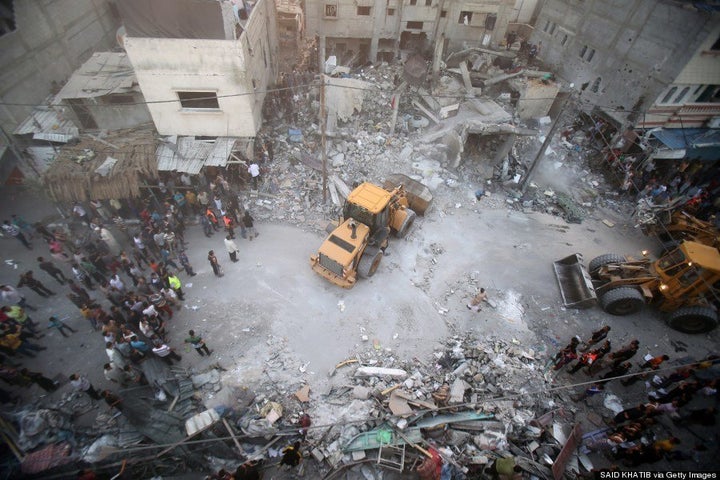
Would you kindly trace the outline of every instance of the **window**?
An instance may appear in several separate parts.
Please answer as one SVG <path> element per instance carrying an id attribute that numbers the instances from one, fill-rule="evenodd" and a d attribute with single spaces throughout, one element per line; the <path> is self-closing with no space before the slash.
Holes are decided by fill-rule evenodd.
<path id="1" fill-rule="evenodd" d="M 674 96 L 677 90 L 677 87 L 672 87 L 659 103 L 669 103 L 671 98 Z"/>
<path id="2" fill-rule="evenodd" d="M 467 11 L 461 11 L 458 22 L 459 24 L 470 25 L 472 18 L 473 12 Z"/>
<path id="3" fill-rule="evenodd" d="M 410 1 L 409 5 L 414 6 L 417 4 L 417 0 L 410 0 Z"/>
<path id="4" fill-rule="evenodd" d="M 497 14 L 488 14 L 485 19 L 485 28 L 488 30 L 493 30 L 495 26 L 497 18 Z"/>
<path id="5" fill-rule="evenodd" d="M 214 109 L 219 110 L 219 105 L 216 92 L 202 91 L 178 91 L 177 94 L 182 108 L 191 109 Z"/>
<path id="6" fill-rule="evenodd" d="M 711 47 L 710 50 L 712 50 L 716 51 L 720 50 L 720 35 L 718 38 Z"/>
<path id="7" fill-rule="evenodd" d="M 432 0 L 425 0 L 425 6 L 431 6 L 432 4 Z"/>
<path id="8" fill-rule="evenodd" d="M 579 56 L 588 62 L 590 62 L 593 58 L 595 54 L 595 49 L 589 48 L 586 44 L 581 50 L 581 51 Z"/>
<path id="9" fill-rule="evenodd" d="M 546 21 L 545 25 L 543 29 L 543 31 L 547 33 L 549 31 L 551 23 L 550 21 Z"/>
<path id="10" fill-rule="evenodd" d="M 394 16 L 395 12 L 395 9 L 393 8 L 388 8 L 387 11 L 387 16 Z"/>
<path id="11" fill-rule="evenodd" d="M 105 97 L 105 102 L 108 104 L 130 104 L 134 103 L 134 99 L 133 95 L 125 94 L 113 94 Z"/>
<path id="12" fill-rule="evenodd" d="M 561 46 L 565 46 L 568 40 L 568 35 L 566 34 L 564 34 L 562 39 L 561 40 Z"/>
<path id="13" fill-rule="evenodd" d="M 685 97 L 689 91 L 690 89 L 690 87 L 685 87 L 678 95 L 675 99 L 673 103 L 678 103 L 682 102 Z"/>
<path id="14" fill-rule="evenodd" d="M 601 79 L 599 76 L 593 83 L 591 90 L 594 93 L 598 93 L 601 81 Z"/>
<path id="15" fill-rule="evenodd" d="M 423 22 L 415 21 L 408 21 L 407 24 L 407 29 L 409 29 L 422 30 L 423 26 Z"/>
<path id="16" fill-rule="evenodd" d="M 324 16 L 328 18 L 337 18 L 337 13 L 338 13 L 336 4 L 326 4 L 324 10 Z"/>
<path id="17" fill-rule="evenodd" d="M 16 25 L 14 11 L 14 1 L 10 0 L 11 1 L 5 0 L 0 3 L 0 36 L 7 34 L 16 30 Z"/>
<path id="18" fill-rule="evenodd" d="M 362 16 L 369 16 L 371 13 L 371 7 L 369 6 L 358 6 L 357 9 L 357 15 Z"/>
<path id="19" fill-rule="evenodd" d="M 440 14 L 440 18 L 445 18 L 447 15 L 447 10 L 441 10 Z"/>
<path id="20" fill-rule="evenodd" d="M 720 90 L 719 85 L 708 85 L 705 89 L 700 95 L 696 101 L 696 102 L 701 103 L 715 103 L 720 101 L 718 97 Z"/>
<path id="21" fill-rule="evenodd" d="M 548 35 L 552 35 L 555 31 L 557 27 L 557 23 L 548 20 L 545 25 L 543 29 L 544 32 L 550 34 Z"/>

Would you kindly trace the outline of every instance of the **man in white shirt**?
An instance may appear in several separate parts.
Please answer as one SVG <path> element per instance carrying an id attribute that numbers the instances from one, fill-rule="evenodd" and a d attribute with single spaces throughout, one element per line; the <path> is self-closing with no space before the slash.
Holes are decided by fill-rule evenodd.
<path id="1" fill-rule="evenodd" d="M 257 190 L 258 188 L 258 179 L 260 174 L 260 170 L 258 164 L 254 162 L 253 161 L 248 168 L 248 173 L 251 175 L 253 183 L 253 189 Z"/>

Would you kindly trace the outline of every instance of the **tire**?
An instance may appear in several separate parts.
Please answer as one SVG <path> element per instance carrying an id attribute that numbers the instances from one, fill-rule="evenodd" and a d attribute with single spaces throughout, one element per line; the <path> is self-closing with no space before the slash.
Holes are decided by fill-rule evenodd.
<path id="1" fill-rule="evenodd" d="M 597 274 L 601 267 L 611 264 L 616 263 L 625 263 L 626 261 L 625 257 L 621 255 L 613 254 L 605 254 L 595 258 L 589 263 L 588 268 L 591 277 L 596 278 Z"/>
<path id="2" fill-rule="evenodd" d="M 645 303 L 645 300 L 640 290 L 632 287 L 618 287 L 603 294 L 600 299 L 600 304 L 604 311 L 613 315 L 622 316 L 636 313 L 642 309 Z"/>
<path id="3" fill-rule="evenodd" d="M 667 322 L 670 327 L 681 332 L 692 334 L 704 333 L 712 330 L 718 326 L 718 313 L 709 307 L 697 306 L 691 307 L 683 307 L 674 312 L 670 317 Z"/>
<path id="4" fill-rule="evenodd" d="M 383 256 L 383 252 L 378 249 L 367 247 L 364 252 L 359 262 L 357 269 L 358 275 L 362 278 L 369 278 L 374 275 L 378 268 Z"/>
<path id="5" fill-rule="evenodd" d="M 398 238 L 404 238 L 407 234 L 417 215 L 413 210 L 407 208 L 405 209 L 406 217 L 402 224 L 398 230 L 395 235 Z"/>

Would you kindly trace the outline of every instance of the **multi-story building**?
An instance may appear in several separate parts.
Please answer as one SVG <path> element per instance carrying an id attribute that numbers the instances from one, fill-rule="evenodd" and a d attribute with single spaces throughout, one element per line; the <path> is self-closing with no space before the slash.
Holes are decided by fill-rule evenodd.
<path id="1" fill-rule="evenodd" d="M 659 113 L 669 120 L 668 113 L 676 112 L 683 102 L 716 102 L 720 80 L 720 15 L 706 2 L 687 2 L 671 0 L 545 0 L 530 42 L 539 45 L 539 57 L 579 93 L 580 98 L 590 105 L 598 107 L 620 124 L 627 123 L 650 126 L 660 125 Z"/>
<path id="2" fill-rule="evenodd" d="M 40 105 L 52 91 L 57 89 L 76 69 L 96 51 L 109 49 L 116 44 L 116 32 L 119 26 L 119 20 L 109 0 L 54 0 L 41 2 L 31 1 L 18 1 L 2 2 L 3 7 L 0 11 L 0 93 L 3 103 L 0 107 L 0 126 L 9 134 L 34 111 L 32 105 Z"/>
<path id="3" fill-rule="evenodd" d="M 248 2 L 223 0 L 199 2 L 195 0 L 124 0 L 118 4 L 127 33 L 124 44 L 157 130 L 161 135 L 177 135 L 223 137 L 254 137 L 261 126 L 263 103 L 267 86 L 275 81 L 277 69 L 277 35 L 275 6 L 272 0 L 259 0 L 251 6 Z"/>
<path id="4" fill-rule="evenodd" d="M 318 36 L 320 53 L 323 58 L 335 54 L 344 62 L 355 59 L 361 62 L 397 59 L 400 49 L 424 50 L 431 53 L 439 41 L 446 52 L 464 48 L 497 45 L 503 42 L 508 23 L 515 12 L 515 0 L 305 0 L 306 34 Z"/>

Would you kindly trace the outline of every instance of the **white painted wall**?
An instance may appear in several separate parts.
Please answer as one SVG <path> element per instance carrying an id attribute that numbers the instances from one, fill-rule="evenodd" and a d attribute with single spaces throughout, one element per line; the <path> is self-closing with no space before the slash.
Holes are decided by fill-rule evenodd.
<path id="1" fill-rule="evenodd" d="M 245 57 L 241 42 L 228 40 L 139 38 L 127 37 L 125 45 L 158 132 L 163 135 L 242 136 L 254 136 L 257 126 L 253 110 L 255 99 L 252 83 L 243 61 Z M 208 91 L 217 93 L 220 110 L 215 111 L 203 111 L 183 109 L 177 100 L 177 91 Z"/>

